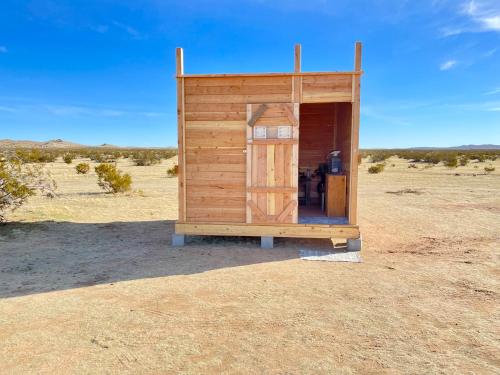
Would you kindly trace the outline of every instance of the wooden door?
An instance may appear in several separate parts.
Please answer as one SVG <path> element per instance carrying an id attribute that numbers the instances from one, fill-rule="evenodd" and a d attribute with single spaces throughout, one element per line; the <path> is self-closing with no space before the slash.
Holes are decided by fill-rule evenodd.
<path id="1" fill-rule="evenodd" d="M 268 103 L 264 104 L 247 104 L 247 181 L 246 186 L 247 192 L 246 223 L 272 224 L 279 223 L 297 223 L 298 215 L 298 148 L 299 126 L 299 103 Z"/>

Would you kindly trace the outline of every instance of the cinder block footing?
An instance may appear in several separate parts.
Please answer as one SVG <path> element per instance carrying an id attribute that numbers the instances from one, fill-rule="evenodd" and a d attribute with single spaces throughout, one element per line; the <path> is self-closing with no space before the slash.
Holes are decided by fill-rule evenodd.
<path id="1" fill-rule="evenodd" d="M 362 238 L 361 236 L 357 239 L 348 239 L 347 242 L 347 250 L 350 251 L 361 251 L 362 247 Z"/>
<path id="2" fill-rule="evenodd" d="M 261 248 L 268 249 L 274 248 L 273 247 L 273 243 L 274 237 L 270 236 L 262 236 L 261 239 Z"/>
<path id="3" fill-rule="evenodd" d="M 185 235 L 181 234 L 173 234 L 172 237 L 172 246 L 178 246 L 176 247 L 184 246 L 185 244 Z"/>

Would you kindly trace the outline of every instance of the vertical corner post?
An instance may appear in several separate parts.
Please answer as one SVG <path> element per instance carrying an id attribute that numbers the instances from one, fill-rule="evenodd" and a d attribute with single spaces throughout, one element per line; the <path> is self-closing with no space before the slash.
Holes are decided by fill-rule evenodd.
<path id="1" fill-rule="evenodd" d="M 292 110 L 298 126 L 292 126 L 292 138 L 299 141 L 300 113 L 300 104 L 302 96 L 302 78 L 299 74 L 292 77 Z M 298 190 L 298 157 L 299 149 L 298 144 L 292 144 L 292 186 Z M 296 43 L 294 50 L 294 73 L 301 73 L 301 45 Z M 292 211 L 292 223 L 298 223 L 298 204 Z M 298 203 L 298 193 L 296 189 L 291 198 Z"/>
<path id="2" fill-rule="evenodd" d="M 350 172 L 349 195 L 349 209 L 348 216 L 350 224 L 357 225 L 358 221 L 357 198 L 358 200 L 358 172 L 359 138 L 360 116 L 360 77 L 361 67 L 362 43 L 358 41 L 355 43 L 354 66 L 354 71 L 359 74 L 353 74 L 352 85 L 353 85 L 352 96 L 352 107 L 351 130 L 351 155 Z"/>
<path id="3" fill-rule="evenodd" d="M 301 103 L 302 91 L 302 78 L 299 74 L 292 77 L 292 102 L 297 103 Z M 294 50 L 294 73 L 301 73 L 301 45 L 296 43 Z"/>
<path id="4" fill-rule="evenodd" d="M 361 71 L 361 67 L 362 47 L 362 43 L 358 41 L 355 44 L 355 50 L 354 67 L 356 72 L 357 72 Z"/>
<path id="5" fill-rule="evenodd" d="M 185 126 L 184 104 L 185 100 L 184 85 L 184 80 L 183 76 L 184 72 L 183 49 L 181 48 L 176 48 L 176 69 L 177 91 L 177 111 L 178 133 L 178 195 L 179 199 L 178 220 L 181 222 L 185 222 L 186 218 L 186 195 L 185 172 Z"/>
<path id="6" fill-rule="evenodd" d="M 301 44 L 295 44 L 294 55 L 294 72 L 297 73 L 301 72 Z"/>
<path id="7" fill-rule="evenodd" d="M 177 77 L 178 77 L 184 74 L 184 68 L 183 49 L 179 47 L 177 48 L 176 49 L 176 73 Z"/>

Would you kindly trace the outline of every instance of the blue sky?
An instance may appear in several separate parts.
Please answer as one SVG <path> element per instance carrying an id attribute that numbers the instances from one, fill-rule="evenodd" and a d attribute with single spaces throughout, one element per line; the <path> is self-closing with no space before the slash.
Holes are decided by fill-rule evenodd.
<path id="1" fill-rule="evenodd" d="M 354 41 L 364 42 L 362 88 L 361 147 L 449 146 L 473 143 L 500 143 L 500 2 L 496 0 L 453 1 L 441 0 L 407 1 L 403 0 L 341 1 L 314 0 L 184 1 L 175 2 L 156 0 L 133 1 L 89 0 L 3 0 L 0 8 L 0 138 L 44 140 L 60 138 L 91 145 L 110 143 L 125 146 L 170 146 L 176 144 L 175 47 L 184 46 L 185 73 L 212 73 L 289 71 L 293 70 L 293 44 L 302 43 L 302 67 L 304 71 L 352 70 Z"/>

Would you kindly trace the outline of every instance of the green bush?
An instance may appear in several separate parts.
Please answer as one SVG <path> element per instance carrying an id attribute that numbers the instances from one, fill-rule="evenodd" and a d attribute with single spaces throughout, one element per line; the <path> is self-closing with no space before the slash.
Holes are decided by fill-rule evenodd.
<path id="1" fill-rule="evenodd" d="M 370 162 L 372 163 L 376 163 L 383 162 L 391 156 L 391 155 L 379 152 L 370 156 Z"/>
<path id="2" fill-rule="evenodd" d="M 485 166 L 484 169 L 486 173 L 490 173 L 494 171 L 495 171 L 495 167 L 494 167 L 490 165 L 491 166 Z"/>
<path id="3" fill-rule="evenodd" d="M 435 153 L 426 153 L 422 159 L 423 163 L 424 162 L 432 164 L 438 164 L 441 160 L 441 156 Z"/>
<path id="4" fill-rule="evenodd" d="M 458 161 L 456 157 L 448 156 L 450 157 L 445 158 L 445 160 L 443 160 L 443 163 L 446 167 L 451 168 L 456 168 L 458 165 Z"/>
<path id="5" fill-rule="evenodd" d="M 142 152 L 138 152 L 133 155 L 133 161 L 136 166 L 149 166 L 160 163 L 161 161 L 161 156 L 158 154 L 152 151 L 140 151 Z"/>
<path id="6" fill-rule="evenodd" d="M 483 154 L 478 154 L 474 155 L 476 160 L 479 162 L 485 162 L 486 158 L 487 157 Z"/>
<path id="7" fill-rule="evenodd" d="M 380 173 L 384 170 L 385 166 L 385 164 L 380 163 L 378 164 L 377 164 L 368 168 L 368 173 L 372 174 L 376 174 Z"/>
<path id="8" fill-rule="evenodd" d="M 5 222 L 7 211 L 12 211 L 23 205 L 30 196 L 34 195 L 37 191 L 49 197 L 54 197 L 56 188 L 55 181 L 51 179 L 49 174 L 43 170 L 43 166 L 39 165 L 25 165 L 22 160 L 16 157 L 12 158 L 0 157 L 0 222 Z"/>
<path id="9" fill-rule="evenodd" d="M 89 172 L 90 168 L 89 164 L 87 163 L 79 163 L 75 168 L 77 173 L 80 174 L 86 174 Z"/>
<path id="10" fill-rule="evenodd" d="M 116 193 L 129 191 L 131 189 L 132 179 L 130 175 L 125 173 L 125 174 L 118 170 L 114 164 L 103 163 L 94 168 L 98 176 L 98 185 L 103 189 L 108 192 Z"/>
<path id="11" fill-rule="evenodd" d="M 54 162 L 58 155 L 57 151 L 50 151 L 46 150 L 42 151 L 38 149 L 17 149 L 16 152 L 16 157 L 23 163 L 47 163 Z"/>
<path id="12" fill-rule="evenodd" d="M 468 164 L 469 160 L 468 156 L 466 155 L 461 155 L 459 159 L 459 162 L 460 166 L 466 166 Z"/>
<path id="13" fill-rule="evenodd" d="M 95 151 L 90 153 L 89 154 L 89 158 L 93 161 L 94 161 L 98 163 L 108 163 L 115 162 L 117 158 L 115 155 L 99 151 Z"/>
<path id="14" fill-rule="evenodd" d="M 68 153 L 64 155 L 63 156 L 63 161 L 67 164 L 71 164 L 75 156 L 72 154 Z"/>
<path id="15" fill-rule="evenodd" d="M 170 177 L 174 177 L 178 175 L 178 165 L 174 165 L 174 166 L 168 169 L 167 171 L 167 175 Z"/>

